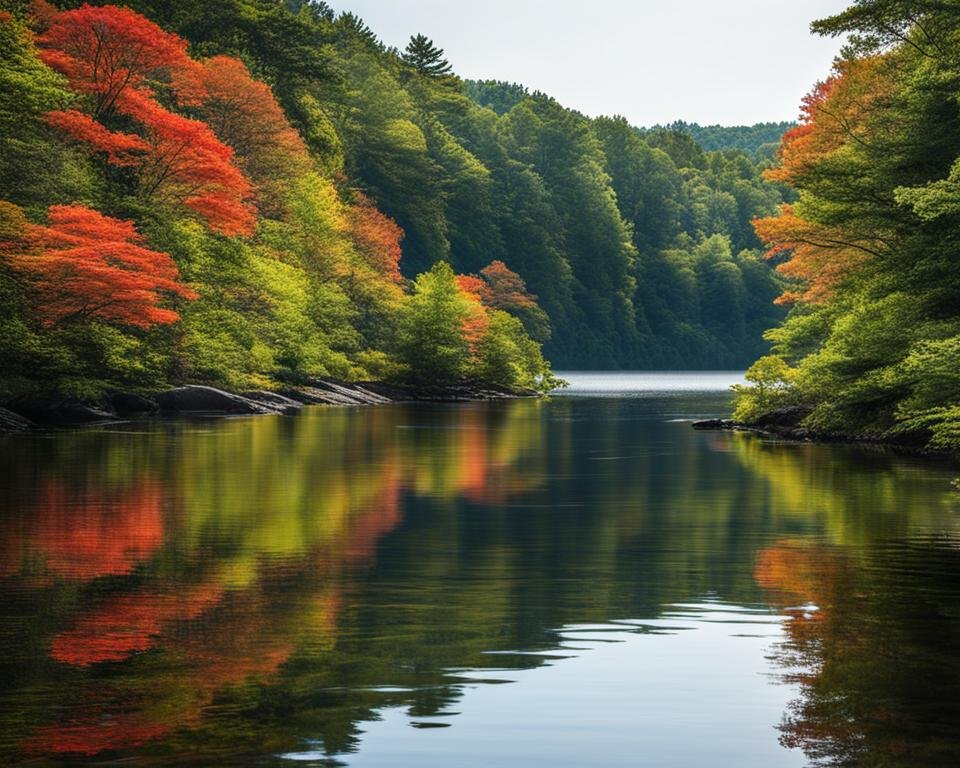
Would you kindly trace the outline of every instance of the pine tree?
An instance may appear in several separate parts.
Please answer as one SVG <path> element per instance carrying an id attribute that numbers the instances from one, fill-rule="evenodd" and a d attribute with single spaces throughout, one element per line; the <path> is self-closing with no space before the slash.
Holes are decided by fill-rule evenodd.
<path id="1" fill-rule="evenodd" d="M 433 41 L 421 33 L 411 37 L 403 55 L 403 59 L 421 74 L 430 77 L 443 77 L 452 74 L 452 67 L 444 57 L 444 51 L 434 45 Z"/>

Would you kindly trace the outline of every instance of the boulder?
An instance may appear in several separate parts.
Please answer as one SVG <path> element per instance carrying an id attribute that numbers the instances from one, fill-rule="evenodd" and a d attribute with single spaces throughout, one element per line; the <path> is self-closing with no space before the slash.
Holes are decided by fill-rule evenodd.
<path id="1" fill-rule="evenodd" d="M 7 402 L 7 406 L 10 410 L 39 424 L 50 426 L 72 426 L 117 421 L 116 414 L 101 407 L 70 398 L 33 396 L 23 396 Z"/>
<path id="2" fill-rule="evenodd" d="M 33 426 L 29 420 L 5 408 L 0 407 L 0 434 L 26 431 Z"/>
<path id="3" fill-rule="evenodd" d="M 118 414 L 131 416 L 152 414 L 157 412 L 160 408 L 157 402 L 150 398 L 135 393 L 121 392 L 116 392 L 110 396 L 110 402 L 113 408 Z"/>
<path id="4" fill-rule="evenodd" d="M 180 413 L 239 414 L 267 414 L 278 413 L 279 409 L 251 399 L 207 386 L 190 385 L 163 392 L 154 397 L 162 412 L 175 414 Z"/>

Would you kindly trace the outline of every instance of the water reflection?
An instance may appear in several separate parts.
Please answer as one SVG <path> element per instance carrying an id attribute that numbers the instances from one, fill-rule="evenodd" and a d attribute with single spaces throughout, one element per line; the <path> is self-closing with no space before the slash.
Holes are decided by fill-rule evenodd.
<path id="1" fill-rule="evenodd" d="M 5 606 L 0 628 L 0 761 L 126 760 L 139 764 L 278 764 L 335 759 L 355 765 L 482 765 L 522 754 L 528 765 L 578 764 L 602 754 L 606 765 L 634 764 L 641 744 L 655 766 L 682 759 L 734 764 L 797 765 L 804 755 L 829 765 L 947 765 L 958 755 L 958 522 L 951 468 L 866 450 L 773 444 L 744 436 L 696 433 L 680 420 L 723 411 L 723 397 L 675 394 L 668 398 L 560 398 L 546 402 L 312 410 L 295 417 L 164 423 L 8 439 L 0 451 L 0 584 Z M 782 719 L 782 748 L 772 728 Z"/>

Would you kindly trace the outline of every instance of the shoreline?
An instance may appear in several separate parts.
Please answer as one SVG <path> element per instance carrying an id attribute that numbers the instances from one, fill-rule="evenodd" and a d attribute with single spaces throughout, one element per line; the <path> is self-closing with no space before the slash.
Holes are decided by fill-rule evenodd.
<path id="1" fill-rule="evenodd" d="M 346 382 L 334 379 L 316 378 L 299 384 L 269 389 L 234 392 L 204 385 L 189 385 L 152 393 L 116 391 L 96 401 L 53 395 L 23 396 L 0 401 L 0 436 L 49 429 L 75 428 L 136 420 L 201 416 L 219 417 L 265 415 L 291 415 L 308 406 L 353 407 L 422 402 L 449 403 L 477 402 L 540 397 L 540 393 L 532 390 L 509 390 L 501 387 L 467 382 L 447 385 L 417 385 L 380 382 Z"/>
<path id="2" fill-rule="evenodd" d="M 716 431 L 739 432 L 791 442 L 830 445 L 874 446 L 916 456 L 956 460 L 960 459 L 960 453 L 954 450 L 933 448 L 929 447 L 914 436 L 908 436 L 901 440 L 864 434 L 818 432 L 801 426 L 801 421 L 809 412 L 799 408 L 786 408 L 769 412 L 749 422 L 718 418 L 697 421 L 692 424 L 693 429 L 699 431 Z"/>

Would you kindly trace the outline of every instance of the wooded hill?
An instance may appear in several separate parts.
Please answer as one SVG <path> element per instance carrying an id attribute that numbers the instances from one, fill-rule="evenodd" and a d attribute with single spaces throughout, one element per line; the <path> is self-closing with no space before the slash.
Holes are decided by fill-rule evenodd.
<path id="1" fill-rule="evenodd" d="M 559 368 L 712 368 L 741 366 L 768 350 L 761 333 L 783 317 L 774 303 L 782 282 L 764 260 L 750 221 L 773 213 L 792 194 L 779 182 L 760 178 L 767 164 L 738 149 L 706 153 L 685 131 L 640 131 L 618 117 L 591 120 L 517 84 L 465 83 L 454 74 L 440 47 L 417 35 L 404 52 L 385 47 L 361 19 L 318 2 L 286 0 L 131 1 L 124 7 L 4 0 L 0 73 L 0 187 L 3 191 L 0 338 L 9 364 L 2 375 L 6 391 L 30 390 L 38 382 L 74 390 L 187 381 L 243 386 L 314 374 L 354 378 L 470 377 L 526 387 L 547 380 L 538 344 Z"/>

